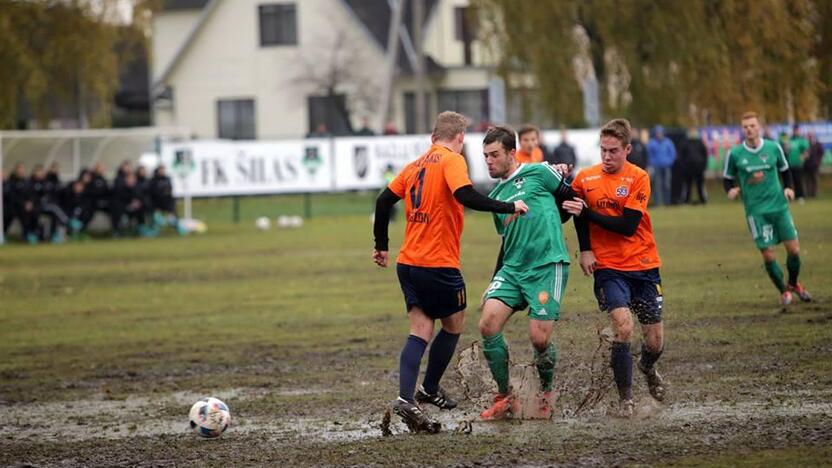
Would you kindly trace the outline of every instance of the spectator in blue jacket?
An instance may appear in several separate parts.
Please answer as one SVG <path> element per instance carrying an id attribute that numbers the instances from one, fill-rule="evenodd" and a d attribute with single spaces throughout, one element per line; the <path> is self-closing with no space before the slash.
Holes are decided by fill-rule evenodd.
<path id="1" fill-rule="evenodd" d="M 657 125 L 654 129 L 654 137 L 648 143 L 647 148 L 649 169 L 651 176 L 651 181 L 653 202 L 657 205 L 663 205 L 670 204 L 671 200 L 671 187 L 672 167 L 676 158 L 676 149 L 671 140 L 665 137 L 663 126 Z"/>

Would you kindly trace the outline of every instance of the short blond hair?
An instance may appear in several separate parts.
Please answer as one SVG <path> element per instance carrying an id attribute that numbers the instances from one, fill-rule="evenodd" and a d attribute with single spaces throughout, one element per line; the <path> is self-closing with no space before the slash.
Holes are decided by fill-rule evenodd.
<path id="1" fill-rule="evenodd" d="M 632 129 L 628 120 L 621 118 L 617 118 L 606 123 L 600 130 L 600 135 L 602 138 L 606 136 L 614 137 L 620 141 L 623 147 L 630 144 Z"/>
<path id="2" fill-rule="evenodd" d="M 741 117 L 741 122 L 742 120 L 753 119 L 757 119 L 759 123 L 760 119 L 757 113 L 753 111 L 748 111 L 744 113 L 743 113 Z"/>
<path id="3" fill-rule="evenodd" d="M 437 116 L 432 134 L 433 140 L 452 140 L 459 134 L 465 132 L 468 126 L 468 122 L 467 118 L 460 114 L 452 111 L 444 111 Z"/>

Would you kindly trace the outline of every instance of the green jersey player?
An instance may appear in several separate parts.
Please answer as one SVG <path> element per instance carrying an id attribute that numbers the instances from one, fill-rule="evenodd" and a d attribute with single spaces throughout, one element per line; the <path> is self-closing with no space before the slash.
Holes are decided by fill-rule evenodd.
<path id="1" fill-rule="evenodd" d="M 550 340 L 555 320 L 559 318 L 560 306 L 568 276 L 569 256 L 566 250 L 561 225 L 561 214 L 556 205 L 556 199 L 571 199 L 573 193 L 570 186 L 564 182 L 558 169 L 544 163 L 521 164 L 515 159 L 516 143 L 514 130 L 504 127 L 494 127 L 486 133 L 483 144 L 485 157 L 490 176 L 501 179 L 488 197 L 508 203 L 522 198 L 530 209 L 524 216 L 494 214 L 495 229 L 502 237 L 502 247 L 493 279 L 483 296 L 483 309 L 479 326 L 483 339 L 483 351 L 498 388 L 493 406 L 481 413 L 481 419 L 499 419 L 511 412 L 515 399 L 509 387 L 509 357 L 507 344 L 502 334 L 503 327 L 514 312 L 528 307 L 529 332 L 541 385 L 539 417 L 548 418 L 551 414 L 550 400 L 556 357 L 556 347 Z M 568 220 L 569 214 L 562 212 Z"/>
<path id="2" fill-rule="evenodd" d="M 766 271 L 781 295 L 781 303 L 786 306 L 792 302 L 793 293 L 806 302 L 811 301 L 811 294 L 797 281 L 800 268 L 799 243 L 796 229 L 787 202 L 794 199 L 789 165 L 779 144 L 761 138 L 759 118 L 756 113 L 747 112 L 742 117 L 743 142 L 730 150 L 725 160 L 724 183 L 728 197 L 733 200 L 738 196 L 742 197 L 749 229 L 757 247 L 761 251 Z M 788 285 L 784 280 L 784 275 L 777 261 L 774 246 L 782 242 L 787 252 Z M 785 187 L 781 186 L 778 172 L 783 174 Z"/>

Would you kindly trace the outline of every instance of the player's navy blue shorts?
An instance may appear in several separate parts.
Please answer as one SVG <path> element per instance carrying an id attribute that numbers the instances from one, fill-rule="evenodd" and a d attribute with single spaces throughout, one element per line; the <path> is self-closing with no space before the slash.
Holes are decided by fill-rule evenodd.
<path id="1" fill-rule="evenodd" d="M 658 267 L 650 270 L 638 271 L 624 271 L 609 269 L 602 269 L 594 271 L 594 290 L 600 309 L 607 312 L 620 307 L 628 307 L 637 317 L 640 324 L 654 324 L 662 321 L 662 295 L 661 280 Z"/>
<path id="2" fill-rule="evenodd" d="M 430 317 L 436 319 L 447 317 L 466 308 L 466 293 L 465 284 L 460 271 L 456 268 L 430 267 L 420 267 L 401 264 L 397 264 L 397 273 L 408 311 L 414 306 L 418 306 Z"/>

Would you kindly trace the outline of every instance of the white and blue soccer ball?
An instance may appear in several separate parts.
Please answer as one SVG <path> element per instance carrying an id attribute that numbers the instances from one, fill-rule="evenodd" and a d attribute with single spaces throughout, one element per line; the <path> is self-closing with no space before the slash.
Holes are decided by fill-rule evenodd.
<path id="1" fill-rule="evenodd" d="M 268 230 L 271 228 L 271 221 L 268 217 L 262 216 L 263 217 L 258 217 L 255 221 L 255 227 L 259 230 L 263 231 Z"/>
<path id="2" fill-rule="evenodd" d="M 214 438 L 218 437 L 228 428 L 231 423 L 231 418 L 230 411 L 227 405 L 219 399 L 212 397 L 208 397 L 197 401 L 191 408 L 189 414 L 189 425 L 192 430 L 202 437 L 209 438 Z"/>

